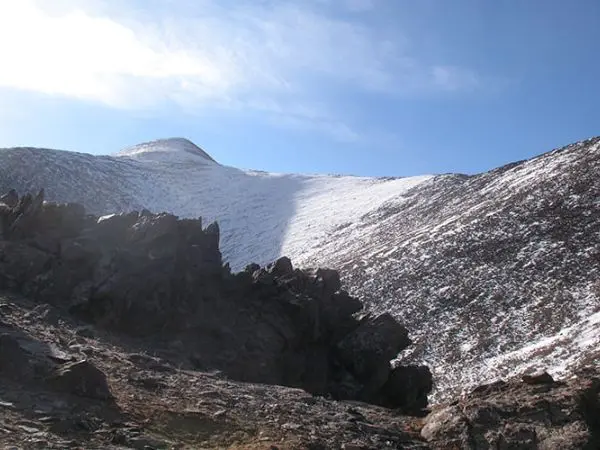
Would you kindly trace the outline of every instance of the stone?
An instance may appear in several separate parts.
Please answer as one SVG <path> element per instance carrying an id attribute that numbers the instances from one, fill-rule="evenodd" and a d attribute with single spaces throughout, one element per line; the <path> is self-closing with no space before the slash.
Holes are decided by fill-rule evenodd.
<path id="1" fill-rule="evenodd" d="M 14 208 L 18 204 L 19 200 L 19 197 L 16 191 L 17 190 L 12 189 L 7 193 L 5 194 L 0 197 L 0 202 L 3 203 L 10 208 Z"/>
<path id="2" fill-rule="evenodd" d="M 0 241 L 0 287 L 9 288 L 20 288 L 27 282 L 33 280 L 44 271 L 51 259 L 51 255 L 45 252 L 24 243 L 8 241 Z"/>
<path id="3" fill-rule="evenodd" d="M 267 267 L 267 271 L 274 276 L 279 277 L 283 277 L 291 275 L 294 271 L 293 266 L 291 260 L 287 257 L 281 257 Z"/>
<path id="4" fill-rule="evenodd" d="M 11 237 L 21 238 L 32 237 L 34 236 L 37 229 L 43 227 L 43 222 L 39 220 L 38 216 L 42 208 L 44 201 L 44 191 L 42 188 L 34 198 L 30 193 L 21 198 L 18 203 L 13 209 L 13 218 L 8 230 Z"/>
<path id="5" fill-rule="evenodd" d="M 392 370 L 389 377 L 382 390 L 382 399 L 381 403 L 385 406 L 394 407 L 401 407 L 404 412 L 418 413 L 426 408 L 428 403 L 427 397 L 433 388 L 433 381 L 432 374 L 428 367 L 424 366 L 399 366 Z"/>
<path id="6" fill-rule="evenodd" d="M 330 269 L 324 268 L 319 268 L 316 272 L 316 280 L 321 286 L 322 291 L 321 295 L 324 297 L 328 297 L 332 295 L 341 289 L 341 284 L 340 275 L 338 271 Z"/>
<path id="7" fill-rule="evenodd" d="M 400 324 L 387 312 L 374 318 L 368 317 L 352 332 L 339 342 L 336 348 L 336 354 L 342 364 L 350 370 L 360 380 L 366 380 L 370 378 L 375 367 L 386 365 L 411 343 L 406 328 Z"/>
<path id="8" fill-rule="evenodd" d="M 34 369 L 29 355 L 21 346 L 15 337 L 6 333 L 0 334 L 0 374 L 12 379 L 21 380 L 30 378 L 34 373 Z"/>
<path id="9" fill-rule="evenodd" d="M 93 326 L 88 325 L 86 326 L 80 326 L 75 329 L 75 333 L 79 336 L 85 337 L 88 338 L 95 338 L 96 334 Z"/>
<path id="10" fill-rule="evenodd" d="M 261 269 L 260 265 L 259 265 L 255 263 L 251 263 L 245 267 L 244 272 L 251 274 Z"/>
<path id="11" fill-rule="evenodd" d="M 50 384 L 56 389 L 76 395 L 101 400 L 107 400 L 113 398 L 104 373 L 87 360 L 75 362 L 63 364 L 54 371 L 49 378 Z"/>
<path id="12" fill-rule="evenodd" d="M 522 381 L 527 384 L 533 385 L 546 384 L 553 384 L 554 380 L 550 374 L 545 371 L 540 371 L 542 372 L 537 372 L 529 374 L 524 374 L 522 377 Z"/>

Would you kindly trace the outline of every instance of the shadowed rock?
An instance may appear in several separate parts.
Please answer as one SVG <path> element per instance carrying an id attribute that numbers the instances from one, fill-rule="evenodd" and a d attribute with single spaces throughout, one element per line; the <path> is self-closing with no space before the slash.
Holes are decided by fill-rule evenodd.
<path id="1" fill-rule="evenodd" d="M 0 374 L 9 378 L 20 380 L 27 380 L 33 375 L 33 368 L 27 353 L 20 345 L 16 338 L 6 333 L 1 335 L 0 336 Z"/>
<path id="2" fill-rule="evenodd" d="M 79 396 L 102 400 L 109 400 L 112 396 L 106 378 L 103 372 L 87 361 L 78 361 L 80 362 L 67 363 L 57 368 L 48 380 L 53 387 L 59 390 Z"/>
<path id="3" fill-rule="evenodd" d="M 427 406 L 426 397 L 431 388 L 431 373 L 421 368 L 391 371 L 390 361 L 410 343 L 407 330 L 388 314 L 358 320 L 354 315 L 362 309 L 362 303 L 342 290 L 338 271 L 325 268 L 301 270 L 294 268 L 289 258 L 283 257 L 264 268 L 251 264 L 243 273 L 233 274 L 223 264 L 219 246 L 219 228 L 216 222 L 203 229 L 201 220 L 181 220 L 170 214 L 152 214 L 146 211 L 100 217 L 87 216 L 81 205 L 44 203 L 42 190 L 37 196 L 25 195 L 13 206 L 0 210 L 0 217 L 8 232 L 0 243 L 0 287 L 13 289 L 68 311 L 90 322 L 133 335 L 180 342 L 192 366 L 199 369 L 218 369 L 234 379 L 299 387 L 315 394 L 330 394 L 339 399 L 354 399 L 414 411 Z M 78 384 L 78 394 L 104 398 L 108 395 L 98 370 L 83 363 L 60 368 L 59 382 Z M 94 394 L 96 387 L 88 389 L 88 377 L 102 394 Z"/>

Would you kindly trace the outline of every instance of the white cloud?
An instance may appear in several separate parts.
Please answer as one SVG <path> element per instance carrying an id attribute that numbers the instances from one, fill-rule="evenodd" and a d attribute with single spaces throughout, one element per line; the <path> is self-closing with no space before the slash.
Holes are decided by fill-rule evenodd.
<path id="1" fill-rule="evenodd" d="M 56 94 L 100 101 L 113 105 L 125 106 L 143 101 L 145 95 L 157 95 L 151 89 L 156 86 L 169 90 L 185 89 L 191 86 L 192 79 L 206 88 L 205 95 L 212 89 L 223 92 L 235 81 L 235 75 L 226 62 L 181 49 L 151 45 L 132 29 L 107 18 L 92 16 L 81 10 L 73 10 L 63 15 L 54 16 L 47 13 L 28 0 L 8 1 L 1 0 L 0 5 L 0 56 L 3 63 L 0 72 L 0 85 L 50 94 Z"/>
<path id="2" fill-rule="evenodd" d="M 200 0 L 188 3 L 156 0 L 140 3 L 164 8 L 159 16 L 153 15 L 151 8 L 127 10 L 123 2 L 115 0 L 55 0 L 52 4 L 38 0 L 0 0 L 0 86 L 94 101 L 117 107 L 132 108 L 147 107 L 169 101 L 190 108 L 246 108 L 265 113 L 269 120 L 288 126 L 313 128 L 344 141 L 356 139 L 357 133 L 336 116 L 342 115 L 316 99 L 326 98 L 328 88 L 343 83 L 344 88 L 397 94 L 426 89 L 456 90 L 477 84 L 477 77 L 466 70 L 444 66 L 428 68 L 407 53 L 405 38 L 399 34 L 385 35 L 379 30 L 318 12 L 303 3 L 241 1 L 233 7 L 222 6 L 217 0 Z M 344 0 L 345 9 L 364 12 L 374 7 L 374 0 Z"/>

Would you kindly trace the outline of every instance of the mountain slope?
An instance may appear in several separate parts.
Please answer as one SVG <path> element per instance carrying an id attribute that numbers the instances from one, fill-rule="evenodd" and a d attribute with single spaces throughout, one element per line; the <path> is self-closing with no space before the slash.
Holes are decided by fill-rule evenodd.
<path id="1" fill-rule="evenodd" d="M 541 364 L 557 368 L 552 374 L 560 374 L 592 357 L 599 351 L 597 321 L 591 320 L 600 310 L 598 271 L 600 267 L 600 180 L 600 141 L 599 137 L 476 176 L 450 175 L 387 179 L 279 174 L 240 170 L 220 165 L 189 141 L 174 139 L 142 144 L 110 158 L 39 149 L 8 149 L 0 151 L 0 187 L 29 191 L 44 187 L 50 200 L 82 202 L 91 212 L 100 213 L 146 208 L 220 221 L 223 254 L 235 270 L 252 261 L 265 263 L 284 253 L 300 265 L 327 265 L 341 269 L 346 287 L 366 301 L 375 312 L 390 311 L 406 324 L 418 345 L 407 358 L 425 362 L 434 370 L 438 399 L 450 394 L 458 386 L 469 386 Z M 566 362 L 564 354 L 573 351 Z"/>
<path id="2" fill-rule="evenodd" d="M 321 252 L 321 263 L 332 265 L 349 274 L 345 282 L 376 311 L 393 311 L 419 336 L 419 348 L 412 357 L 431 364 L 440 389 L 448 394 L 451 387 L 464 383 L 471 386 L 474 379 L 489 380 L 543 364 L 550 367 L 564 366 L 564 354 L 571 352 L 571 365 L 576 365 L 590 353 L 598 350 L 598 339 L 594 337 L 582 347 L 575 331 L 585 324 L 598 332 L 597 324 L 589 324 L 589 316 L 600 310 L 598 277 L 600 266 L 600 181 L 597 176 L 600 169 L 600 139 L 595 139 L 572 145 L 528 161 L 514 164 L 474 177 L 454 176 L 439 177 L 414 188 L 409 200 L 389 202 L 367 218 L 354 230 L 342 230 L 331 238 L 331 243 L 346 243 Z M 531 354 L 525 348 L 563 332 L 566 327 L 574 327 L 565 339 L 555 339 L 556 348 Z"/>
<path id="3" fill-rule="evenodd" d="M 44 187 L 48 200 L 80 202 L 91 212 L 100 214 L 146 208 L 156 211 L 167 211 L 185 217 L 202 217 L 208 221 L 218 220 L 222 231 L 221 246 L 226 259 L 234 269 L 241 269 L 250 262 L 267 263 L 284 254 L 312 254 L 318 250 L 318 244 L 334 228 L 355 220 L 392 198 L 402 194 L 412 187 L 430 178 L 429 176 L 393 179 L 375 179 L 363 177 L 276 174 L 254 171 L 245 171 L 217 164 L 209 155 L 187 140 L 176 138 L 150 142 L 126 149 L 113 157 L 88 155 L 54 150 L 23 148 L 0 150 L 0 187 L 5 190 L 14 187 L 23 192 L 36 191 Z"/>

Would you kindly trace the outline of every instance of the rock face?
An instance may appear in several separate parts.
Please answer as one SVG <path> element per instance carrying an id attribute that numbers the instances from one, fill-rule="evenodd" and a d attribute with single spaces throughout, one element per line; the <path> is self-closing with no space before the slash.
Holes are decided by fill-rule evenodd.
<path id="1" fill-rule="evenodd" d="M 112 396 L 106 378 L 103 372 L 87 361 L 86 360 L 77 362 L 64 364 L 56 369 L 49 379 L 50 383 L 56 388 L 61 391 L 68 392 L 85 397 L 102 400 L 109 400 Z"/>
<path id="2" fill-rule="evenodd" d="M 17 340 L 13 337 L 7 334 L 2 334 L 0 337 L 0 374 L 6 377 L 19 380 L 26 380 L 30 378 L 33 372 L 32 366 L 26 351 L 22 349 Z"/>
<path id="3" fill-rule="evenodd" d="M 600 379 L 596 368 L 590 373 L 580 372 L 576 378 L 568 383 L 547 381 L 543 383 L 530 384 L 526 381 L 497 382 L 481 386 L 465 398 L 451 404 L 437 408 L 427 417 L 421 433 L 434 449 L 458 448 L 463 449 L 585 449 L 600 448 Z"/>
<path id="4" fill-rule="evenodd" d="M 103 327 L 156 340 L 181 343 L 179 352 L 188 352 L 190 364 L 199 369 L 218 369 L 237 380 L 286 385 L 301 388 L 315 394 L 329 395 L 341 399 L 354 399 L 402 409 L 407 412 L 417 412 L 427 405 L 427 395 L 431 389 L 431 374 L 427 368 L 417 366 L 391 369 L 390 361 L 411 343 L 406 329 L 387 314 L 355 318 L 363 305 L 342 290 L 339 273 L 331 269 L 295 270 L 289 258 L 282 258 L 264 268 L 252 264 L 243 272 L 234 275 L 222 262 L 219 246 L 219 227 L 215 222 L 203 230 L 201 220 L 181 220 L 170 214 L 152 214 L 147 211 L 101 217 L 88 216 L 80 205 L 46 203 L 42 192 L 35 196 L 27 195 L 19 199 L 14 193 L 7 194 L 0 208 L 2 235 L 0 242 L 0 288 L 14 290 L 69 312 Z M 79 377 L 96 379 L 76 364 L 58 378 Z"/>

